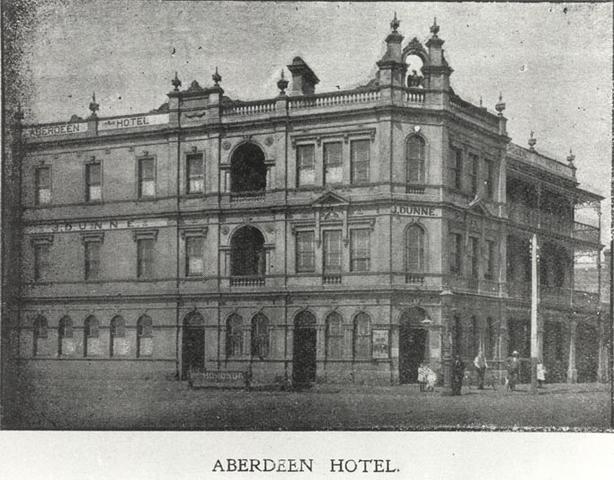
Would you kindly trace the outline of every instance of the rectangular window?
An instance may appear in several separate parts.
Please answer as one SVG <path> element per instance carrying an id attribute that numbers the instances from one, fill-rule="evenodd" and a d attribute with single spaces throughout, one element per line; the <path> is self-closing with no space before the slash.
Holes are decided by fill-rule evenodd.
<path id="1" fill-rule="evenodd" d="M 472 195 L 476 195 L 478 191 L 478 162 L 479 160 L 477 155 L 473 154 L 469 154 L 469 172 L 468 170 L 469 180 L 470 192 Z"/>
<path id="2" fill-rule="evenodd" d="M 489 280 L 494 279 L 495 275 L 496 246 L 495 242 L 491 240 L 486 240 L 487 252 L 487 263 L 485 272 L 484 277 Z"/>
<path id="3" fill-rule="evenodd" d="M 450 242 L 450 272 L 457 275 L 460 275 L 462 271 L 462 237 L 460 234 L 452 233 L 449 240 Z"/>
<path id="4" fill-rule="evenodd" d="M 300 231 L 296 233 L 296 272 L 311 272 L 315 271 L 315 250 L 314 231 Z"/>
<path id="5" fill-rule="evenodd" d="M 470 269 L 471 267 L 470 274 L 471 278 L 478 278 L 479 264 L 479 239 L 474 237 L 469 237 L 469 250 L 468 254 L 470 255 Z"/>
<path id="6" fill-rule="evenodd" d="M 343 343 L 344 337 L 343 326 L 341 318 L 334 314 L 327 320 L 326 341 L 327 339 L 326 352 L 327 359 L 339 359 L 343 358 Z"/>
<path id="7" fill-rule="evenodd" d="M 333 143 L 324 143 L 324 183 L 327 184 L 342 183 L 343 179 L 342 170 L 342 142 L 337 142 Z"/>
<path id="8" fill-rule="evenodd" d="M 153 275 L 153 254 L 154 240 L 150 239 L 139 239 L 137 242 L 137 278 L 151 278 Z"/>
<path id="9" fill-rule="evenodd" d="M 138 168 L 138 192 L 139 198 L 151 197 L 155 196 L 155 167 L 153 158 L 145 158 L 139 159 Z"/>
<path id="10" fill-rule="evenodd" d="M 366 229 L 352 229 L 350 237 L 350 270 L 353 272 L 362 272 L 369 271 L 370 267 L 370 230 Z"/>
<path id="11" fill-rule="evenodd" d="M 202 275 L 204 270 L 203 253 L 203 237 L 191 236 L 193 237 L 186 237 L 186 273 L 188 276 L 195 275 Z"/>
<path id="12" fill-rule="evenodd" d="M 323 273 L 337 272 L 341 272 L 341 254 L 342 250 L 341 245 L 341 230 L 328 230 L 323 232 Z"/>
<path id="13" fill-rule="evenodd" d="M 370 140 L 357 140 L 351 142 L 351 184 L 369 183 L 370 150 Z"/>
<path id="14" fill-rule="evenodd" d="M 86 164 L 86 199 L 88 202 L 95 201 L 99 201 L 102 199 L 101 182 L 101 164 L 99 163 Z"/>
<path id="15" fill-rule="evenodd" d="M 49 252 L 50 248 L 49 244 L 46 243 L 34 244 L 34 277 L 35 281 L 43 281 L 47 279 L 49 271 Z"/>
<path id="16" fill-rule="evenodd" d="M 196 155 L 189 155 L 187 158 L 187 184 L 186 192 L 189 194 L 204 192 L 204 163 L 202 154 L 198 154 Z"/>
<path id="17" fill-rule="evenodd" d="M 315 185 L 315 149 L 314 145 L 299 145 L 297 148 L 297 162 L 298 176 L 297 181 L 299 187 L 309 185 Z"/>
<path id="18" fill-rule="evenodd" d="M 36 199 L 36 204 L 39 205 L 49 204 L 51 201 L 51 171 L 50 167 L 40 167 L 36 169 L 35 177 Z"/>
<path id="19" fill-rule="evenodd" d="M 495 172 L 494 165 L 493 161 L 484 159 L 485 181 L 485 194 L 488 199 L 494 199 L 495 177 Z"/>
<path id="20" fill-rule="evenodd" d="M 96 279 L 100 278 L 100 242 L 95 242 L 89 241 L 84 243 L 85 263 L 84 268 L 85 274 L 85 278 L 89 280 Z"/>
<path id="21" fill-rule="evenodd" d="M 451 153 L 449 161 L 450 186 L 455 189 L 462 190 L 462 150 L 457 148 L 451 148 Z"/>

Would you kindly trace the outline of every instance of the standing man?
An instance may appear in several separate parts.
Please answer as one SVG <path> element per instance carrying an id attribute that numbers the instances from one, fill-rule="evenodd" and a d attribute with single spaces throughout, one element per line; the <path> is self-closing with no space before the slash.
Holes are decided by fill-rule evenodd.
<path id="1" fill-rule="evenodd" d="M 464 374 L 465 366 L 461 359 L 459 355 L 456 355 L 452 365 L 452 395 L 461 395 L 461 390 Z"/>
<path id="2" fill-rule="evenodd" d="M 520 368 L 520 362 L 519 355 L 518 351 L 513 351 L 511 359 L 508 360 L 508 364 L 507 368 L 508 372 L 508 387 L 510 391 L 514 391 L 514 390 L 519 378 Z"/>
<path id="3" fill-rule="evenodd" d="M 473 362 L 477 373 L 478 379 L 478 389 L 483 390 L 484 388 L 484 383 L 485 373 L 488 366 L 485 358 L 481 349 L 480 349 L 478 353 Z"/>

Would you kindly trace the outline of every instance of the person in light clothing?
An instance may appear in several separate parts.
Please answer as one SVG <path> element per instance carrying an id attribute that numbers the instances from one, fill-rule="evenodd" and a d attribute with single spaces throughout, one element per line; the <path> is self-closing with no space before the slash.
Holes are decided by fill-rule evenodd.
<path id="1" fill-rule="evenodd" d="M 427 367 L 424 364 L 424 362 L 421 362 L 418 368 L 418 381 L 420 389 L 420 392 L 424 392 L 427 380 L 426 379 L 426 371 Z"/>
<path id="2" fill-rule="evenodd" d="M 473 362 L 477 373 L 478 381 L 478 389 L 483 390 L 484 388 L 484 381 L 486 369 L 488 368 L 488 365 L 481 349 L 478 353 Z"/>
<path id="3" fill-rule="evenodd" d="M 437 379 L 437 375 L 434 370 L 433 370 L 428 366 L 426 366 L 425 369 L 426 387 L 426 391 L 429 392 L 434 392 L 435 386 Z"/>

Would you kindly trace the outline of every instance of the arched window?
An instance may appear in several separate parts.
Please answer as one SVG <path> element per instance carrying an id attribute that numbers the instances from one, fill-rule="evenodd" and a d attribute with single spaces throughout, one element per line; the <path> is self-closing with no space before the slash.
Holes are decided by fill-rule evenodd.
<path id="1" fill-rule="evenodd" d="M 100 354 L 98 350 L 99 346 L 99 325 L 97 319 L 93 315 L 86 318 L 84 325 L 84 356 Z"/>
<path id="2" fill-rule="evenodd" d="M 269 352 L 269 320 L 264 314 L 257 314 L 252 318 L 251 329 L 251 348 L 252 356 L 262 359 L 268 356 Z"/>
<path id="3" fill-rule="evenodd" d="M 243 342 L 242 319 L 239 315 L 233 314 L 227 319 L 226 340 L 226 355 L 228 358 L 241 356 L 243 352 Z"/>
<path id="4" fill-rule="evenodd" d="M 58 355 L 67 355 L 72 353 L 74 349 L 73 340 L 73 325 L 72 321 L 69 316 L 65 316 L 60 319 L 58 327 Z"/>
<path id="5" fill-rule="evenodd" d="M 415 272 L 420 273 L 424 272 L 425 267 L 424 250 L 424 231 L 419 225 L 411 225 L 406 229 L 405 254 L 405 260 L 406 272 Z"/>
<path id="6" fill-rule="evenodd" d="M 407 167 L 406 178 L 408 184 L 423 184 L 425 181 L 425 142 L 423 138 L 413 134 L 407 141 Z"/>
<path id="7" fill-rule="evenodd" d="M 355 316 L 353 328 L 353 353 L 355 359 L 371 359 L 371 343 L 370 318 L 368 314 L 361 312 Z"/>
<path id="8" fill-rule="evenodd" d="M 236 231 L 231 238 L 231 276 L 235 277 L 242 276 L 252 276 L 260 277 L 265 275 L 265 261 L 264 238 L 261 232 L 256 228 L 249 226 L 245 226 Z"/>
<path id="9" fill-rule="evenodd" d="M 46 344 L 48 336 L 48 326 L 46 318 L 42 316 L 38 316 L 34 321 L 33 328 L 33 355 L 46 355 Z"/>
<path id="10" fill-rule="evenodd" d="M 343 358 L 343 323 L 341 315 L 336 312 L 331 312 L 326 319 L 326 355 L 327 359 L 339 359 Z"/>
<path id="11" fill-rule="evenodd" d="M 142 357 L 151 356 L 153 352 L 153 323 L 151 318 L 147 315 L 142 315 L 137 322 L 137 357 Z"/>
<path id="12" fill-rule="evenodd" d="M 231 176 L 231 192 L 239 194 L 244 193 L 252 193 L 264 191 L 266 186 L 266 169 L 264 153 L 258 146 L 252 143 L 245 143 L 237 148 L 232 155 L 230 172 Z"/>
<path id="13" fill-rule="evenodd" d="M 126 353 L 124 348 L 125 328 L 125 322 L 123 318 L 119 315 L 114 317 L 111 321 L 110 326 L 110 356 L 121 355 Z"/>

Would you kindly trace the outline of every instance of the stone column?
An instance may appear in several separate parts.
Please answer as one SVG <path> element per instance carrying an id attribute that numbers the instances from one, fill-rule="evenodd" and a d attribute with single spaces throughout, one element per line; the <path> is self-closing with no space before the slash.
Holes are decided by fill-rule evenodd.
<path id="1" fill-rule="evenodd" d="M 449 290 L 445 290 L 441 293 L 442 313 L 441 319 L 442 329 L 441 349 L 442 355 L 442 367 L 444 395 L 451 395 L 452 391 L 452 373 L 451 369 L 452 365 L 452 341 L 453 343 L 451 324 L 452 319 L 451 304 L 453 293 Z"/>
<path id="2" fill-rule="evenodd" d="M 576 354 L 576 330 L 577 324 L 575 320 L 571 320 L 569 324 L 570 331 L 569 342 L 569 358 L 567 376 L 567 383 L 577 383 Z"/>

